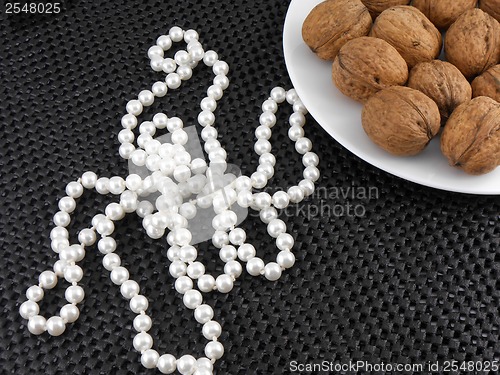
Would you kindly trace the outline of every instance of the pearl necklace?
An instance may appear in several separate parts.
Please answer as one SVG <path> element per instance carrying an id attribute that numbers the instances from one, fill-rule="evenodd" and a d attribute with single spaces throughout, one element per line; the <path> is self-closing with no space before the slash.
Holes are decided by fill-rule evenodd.
<path id="1" fill-rule="evenodd" d="M 293 88 L 287 92 L 279 87 L 274 88 L 262 106 L 262 112 L 255 134 L 257 139 L 254 149 L 259 157 L 259 167 L 250 177 L 225 174 L 227 166 L 227 155 L 217 139 L 214 111 L 229 84 L 227 63 L 219 59 L 216 52 L 203 50 L 196 31 L 172 27 L 167 35 L 162 35 L 148 51 L 151 67 L 155 72 L 166 72 L 165 82 L 159 81 L 153 84 L 152 89 L 140 91 L 137 99 L 128 102 L 121 123 L 123 127 L 118 136 L 120 142 L 119 155 L 138 166 L 145 166 L 152 174 L 143 179 L 138 174 L 130 174 L 124 179 L 119 176 L 99 178 L 94 172 L 86 172 L 76 181 L 68 183 L 65 190 L 67 195 L 60 199 L 53 221 L 55 225 L 50 234 L 52 250 L 60 255 L 52 269 L 39 274 L 39 283 L 28 288 L 26 294 L 28 300 L 20 306 L 20 315 L 28 321 L 28 329 L 33 334 L 39 335 L 46 331 L 53 336 L 60 336 L 65 330 L 66 324 L 75 322 L 79 316 L 78 304 L 84 299 L 84 289 L 77 283 L 82 279 L 83 271 L 76 263 L 84 259 L 86 247 L 95 244 L 99 233 L 98 249 L 104 255 L 103 265 L 110 273 L 111 282 L 119 286 L 123 297 L 129 301 L 130 309 L 137 314 L 132 324 L 137 333 L 133 340 L 133 346 L 141 355 L 141 364 L 147 368 L 157 368 L 161 373 L 170 374 L 177 370 L 182 374 L 212 374 L 214 362 L 224 354 L 224 347 L 218 340 L 222 330 L 221 325 L 213 319 L 213 309 L 203 302 L 202 292 L 230 293 L 236 280 L 241 274 L 245 262 L 248 274 L 274 281 L 281 277 L 282 271 L 295 265 L 295 257 L 291 250 L 294 244 L 293 237 L 287 233 L 285 223 L 279 219 L 277 209 L 284 209 L 291 203 L 298 203 L 315 191 L 314 183 L 319 177 L 318 156 L 311 151 L 311 141 L 304 137 L 304 129 L 306 109 Z M 209 341 L 205 347 L 205 357 L 196 359 L 189 354 L 177 359 L 171 354 L 160 355 L 153 347 L 153 339 L 148 333 L 153 321 L 146 313 L 148 303 L 137 282 L 129 278 L 129 273 L 116 253 L 116 242 L 112 236 L 115 228 L 114 222 L 135 211 L 143 220 L 143 226 L 150 237 L 156 239 L 163 237 L 167 228 L 169 272 L 175 279 L 175 288 L 187 308 L 193 310 L 196 321 L 202 324 L 202 335 Z M 136 147 L 133 143 L 139 115 L 158 98 L 165 96 L 168 91 L 179 88 L 182 82 L 191 78 L 193 69 L 201 61 L 213 70 L 215 77 L 200 105 L 201 109 L 197 119 L 203 129 L 201 134 L 210 163 L 200 158 L 192 159 L 184 146 L 189 140 L 181 119 L 157 112 L 151 120 L 140 123 Z M 252 193 L 252 189 L 263 189 L 273 175 L 276 158 L 271 152 L 270 138 L 275 124 L 278 104 L 285 101 L 292 105 L 294 111 L 290 118 L 288 136 L 295 144 L 296 151 L 301 154 L 304 167 L 303 178 L 297 185 L 271 195 L 265 192 Z M 197 208 L 212 208 L 216 214 L 211 223 L 215 231 L 212 237 L 212 244 L 218 248 L 220 259 L 225 263 L 223 274 L 216 276 L 206 273 L 204 264 L 197 260 L 197 249 L 191 245 L 192 235 L 187 222 L 196 216 Z M 235 204 L 258 211 L 279 251 L 275 262 L 266 263 L 256 255 L 256 249 L 246 241 L 246 231 L 236 227 L 237 217 L 231 206 Z M 81 230 L 78 235 L 79 244 L 70 244 L 67 227 L 70 223 L 70 214 L 75 210 L 76 202 L 85 189 L 95 189 L 98 193 L 120 195 L 119 203 L 108 203 L 104 213 L 93 217 L 92 226 Z M 39 314 L 38 302 L 44 297 L 44 291 L 55 287 L 59 277 L 64 277 L 70 284 L 65 293 L 67 304 L 61 308 L 59 315 L 46 319 Z M 164 52 L 171 49 L 173 42 L 187 43 L 187 49 L 176 52 L 173 59 L 164 57 Z M 153 137 L 158 129 L 166 129 L 171 133 L 171 143 L 161 143 Z M 209 181 L 215 177 L 228 182 L 222 189 L 210 194 Z M 154 205 L 143 197 L 156 192 L 160 194 Z"/>

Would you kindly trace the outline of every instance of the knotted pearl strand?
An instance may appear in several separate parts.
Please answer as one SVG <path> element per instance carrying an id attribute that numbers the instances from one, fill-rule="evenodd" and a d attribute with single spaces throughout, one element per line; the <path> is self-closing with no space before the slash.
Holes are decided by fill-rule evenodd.
<path id="1" fill-rule="evenodd" d="M 287 91 L 279 87 L 274 88 L 262 106 L 254 149 L 259 157 L 259 167 L 250 177 L 225 174 L 227 167 L 227 154 L 218 141 L 214 112 L 229 83 L 227 76 L 230 67 L 213 51 L 204 51 L 196 31 L 172 27 L 167 35 L 162 35 L 148 51 L 151 67 L 154 71 L 166 73 L 165 82 L 159 81 L 153 84 L 151 90 L 144 90 L 126 105 L 127 114 L 121 118 L 122 129 L 118 135 L 120 156 L 148 169 L 152 174 L 144 179 L 133 173 L 124 179 L 119 176 L 99 178 L 94 172 L 86 172 L 77 180 L 66 185 L 66 196 L 59 200 L 59 211 L 54 216 L 54 227 L 50 233 L 52 249 L 60 255 L 52 270 L 41 272 L 38 284 L 30 287 L 26 293 L 28 300 L 20 306 L 20 315 L 28 321 L 28 330 L 35 335 L 46 331 L 53 336 L 61 335 L 68 324 L 77 320 L 79 316 L 78 304 L 84 299 L 84 289 L 78 285 L 84 272 L 76 263 L 84 259 L 86 247 L 94 244 L 100 236 L 97 246 L 103 256 L 103 265 L 110 273 L 111 281 L 118 286 L 123 297 L 128 300 L 130 309 L 137 314 L 132 325 L 137 332 L 133 340 L 133 347 L 141 353 L 141 362 L 145 368 L 156 368 L 162 373 L 169 374 L 176 370 L 183 374 L 211 374 L 213 365 L 225 352 L 218 339 L 222 331 L 220 324 L 213 320 L 214 310 L 203 302 L 202 292 L 218 291 L 224 293 L 231 291 L 235 281 L 242 273 L 242 262 L 246 263 L 246 271 L 253 276 L 263 275 L 269 280 L 277 280 L 284 270 L 293 266 L 296 258 L 291 251 L 294 243 L 293 237 L 287 233 L 285 223 L 278 218 L 277 209 L 284 209 L 291 203 L 298 203 L 314 192 L 315 182 L 319 177 L 318 156 L 311 151 L 311 141 L 304 136 L 305 115 L 307 111 L 294 89 Z M 177 359 L 170 354 L 161 355 L 153 348 L 153 338 L 147 333 L 153 324 L 146 312 L 149 300 L 140 293 L 139 284 L 130 278 L 129 272 L 115 252 L 117 245 L 112 236 L 115 228 L 114 222 L 133 212 L 143 218 L 143 226 L 150 238 L 162 238 L 168 228 L 167 242 L 170 246 L 167 255 L 170 261 L 169 272 L 175 279 L 175 290 L 181 294 L 184 305 L 193 311 L 195 319 L 201 324 L 204 337 L 209 341 L 205 348 L 205 357 L 197 359 L 188 354 Z M 201 61 L 212 69 L 215 77 L 200 105 L 201 110 L 197 119 L 203 129 L 201 134 L 209 157 L 209 163 L 202 159 L 193 159 L 184 146 L 189 141 L 181 119 L 157 112 L 151 120 L 140 123 L 136 146 L 134 132 L 143 109 L 192 77 L 192 71 Z M 289 138 L 295 142 L 295 149 L 301 156 L 304 167 L 303 178 L 297 185 L 270 195 L 265 192 L 253 193 L 253 189 L 262 189 L 273 176 L 276 159 L 271 152 L 270 138 L 275 124 L 278 105 L 286 101 L 293 106 L 293 113 L 289 119 Z M 197 207 L 212 207 L 216 214 L 212 222 L 214 230 L 212 241 L 225 265 L 223 274 L 215 277 L 206 273 L 204 264 L 197 260 L 197 250 L 191 245 L 192 235 L 187 222 L 196 215 Z M 275 262 L 264 263 L 256 254 L 256 249 L 246 241 L 246 231 L 236 227 L 237 215 L 230 207 L 234 204 L 259 211 L 261 220 L 266 223 L 268 234 L 275 239 L 279 251 Z M 91 227 L 81 230 L 78 235 L 78 244 L 70 244 L 67 228 L 78 199 L 85 189 L 94 189 L 101 194 L 113 194 L 120 197 L 119 203 L 109 203 L 103 214 L 96 215 L 92 220 Z M 59 315 L 46 320 L 40 313 L 38 303 L 44 296 L 44 291 L 55 287 L 59 277 L 64 277 L 70 284 L 65 293 L 67 304 L 61 308 Z M 187 43 L 187 49 L 176 52 L 173 59 L 164 57 L 164 52 L 171 49 L 173 42 Z M 209 183 L 215 176 L 229 182 L 219 191 L 210 194 Z M 161 143 L 153 137 L 157 130 L 166 128 L 171 135 L 171 143 Z M 159 191 L 160 197 L 153 204 L 140 198 Z"/>

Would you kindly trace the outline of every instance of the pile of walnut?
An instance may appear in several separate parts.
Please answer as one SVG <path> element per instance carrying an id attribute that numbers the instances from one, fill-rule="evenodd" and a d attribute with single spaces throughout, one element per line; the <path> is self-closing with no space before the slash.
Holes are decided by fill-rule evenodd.
<path id="1" fill-rule="evenodd" d="M 441 150 L 451 164 L 469 173 L 478 175 L 490 172 L 500 165 L 500 64 L 500 0 L 414 0 L 410 6 L 410 0 L 326 0 L 314 8 L 304 21 L 302 32 L 304 41 L 320 58 L 333 61 L 332 74 L 333 82 L 343 94 L 363 103 L 362 122 L 365 132 L 378 145 L 392 154 L 403 156 L 414 155 L 422 151 L 444 126 L 441 137 Z M 439 60 L 444 40 L 446 61 Z"/>

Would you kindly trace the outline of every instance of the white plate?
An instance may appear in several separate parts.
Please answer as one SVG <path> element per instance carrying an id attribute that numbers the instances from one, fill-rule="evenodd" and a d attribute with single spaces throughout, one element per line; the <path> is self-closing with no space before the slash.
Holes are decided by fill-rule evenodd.
<path id="1" fill-rule="evenodd" d="M 301 32 L 303 21 L 314 6 L 322 0 L 292 0 L 285 21 L 283 39 L 285 60 L 290 77 L 299 95 L 313 117 L 332 137 L 357 156 L 375 166 L 394 175 L 416 183 L 435 188 L 456 192 L 489 195 L 500 195 L 500 167 L 488 175 L 478 176 L 470 176 L 459 170 L 448 165 L 447 161 L 440 151 L 438 138 L 433 140 L 425 151 L 417 156 L 404 158 L 392 156 L 376 146 L 365 134 L 361 124 L 361 105 L 341 94 L 331 82 L 331 63 L 320 60 L 309 49 L 303 41 Z"/>

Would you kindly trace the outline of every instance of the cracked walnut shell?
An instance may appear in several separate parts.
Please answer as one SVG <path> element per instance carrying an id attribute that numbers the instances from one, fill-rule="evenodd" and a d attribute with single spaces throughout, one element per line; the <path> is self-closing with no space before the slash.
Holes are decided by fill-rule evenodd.
<path id="1" fill-rule="evenodd" d="M 500 104 L 492 99 L 487 97 L 478 97 L 468 102 L 463 104 L 457 108 L 448 121 L 444 129 L 441 140 L 441 149 L 451 165 L 462 169 L 467 173 L 475 175 L 479 175 L 491 172 L 500 164 Z"/>
<path id="2" fill-rule="evenodd" d="M 418 154 L 424 149 L 433 137 L 437 135 L 440 129 L 440 117 L 438 108 L 434 101 L 419 91 L 406 87 L 391 87 L 372 96 L 364 106 L 362 114 L 362 125 L 369 138 L 379 146 L 393 155 L 402 156 L 409 156 Z"/>
<path id="3" fill-rule="evenodd" d="M 343 94 L 361 102 L 365 102 L 373 94 L 387 87 L 394 86 L 404 85 L 408 78 L 408 68 L 406 62 L 392 46 L 383 40 L 369 37 L 361 37 L 348 42 L 342 47 L 333 64 L 332 69 L 332 78 L 334 83 Z"/>
<path id="4" fill-rule="evenodd" d="M 446 29 L 454 23 L 463 12 L 476 7 L 478 0 L 413 0 L 412 5 L 417 8 L 426 15 L 429 20 L 439 29 Z"/>
<path id="5" fill-rule="evenodd" d="M 368 34 L 372 25 L 372 20 L 367 8 L 362 4 L 360 0 L 328 0 L 319 4 L 309 13 L 304 22 L 302 28 L 302 36 L 304 41 L 315 54 L 322 59 L 329 60 L 334 60 L 342 46 L 348 41 Z"/>
<path id="6" fill-rule="evenodd" d="M 442 36 L 438 29 L 429 21 L 425 15 L 416 8 L 411 6 L 395 6 L 384 11 L 376 20 L 370 33 L 370 36 L 379 38 L 385 40 L 395 48 L 405 60 L 410 68 L 421 62 L 435 60 L 439 55 L 442 48 Z"/>
<path id="7" fill-rule="evenodd" d="M 500 103 L 500 65 L 496 65 L 475 79 L 472 83 L 473 97 L 486 96 L 491 98 Z"/>

